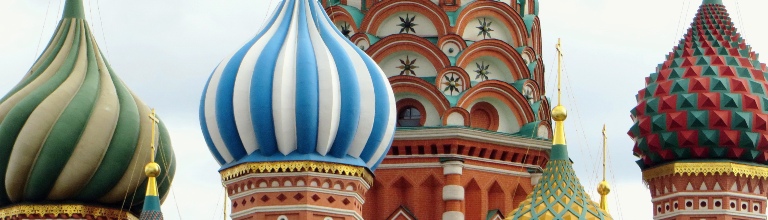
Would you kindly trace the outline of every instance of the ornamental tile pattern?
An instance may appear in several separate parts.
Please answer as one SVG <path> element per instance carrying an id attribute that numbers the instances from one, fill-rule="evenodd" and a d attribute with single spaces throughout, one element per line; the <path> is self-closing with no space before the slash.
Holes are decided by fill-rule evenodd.
<path id="1" fill-rule="evenodd" d="M 634 123 L 628 133 L 636 142 L 633 152 L 641 158 L 637 163 L 643 168 L 666 162 L 685 159 L 731 159 L 764 164 L 768 161 L 768 130 L 765 125 L 768 120 L 768 98 L 766 94 L 766 65 L 758 61 L 758 56 L 737 31 L 724 6 L 720 4 L 703 4 L 683 38 L 663 63 L 658 66 L 657 71 L 646 78 L 646 87 L 638 92 L 637 97 L 638 104 L 631 112 Z"/>

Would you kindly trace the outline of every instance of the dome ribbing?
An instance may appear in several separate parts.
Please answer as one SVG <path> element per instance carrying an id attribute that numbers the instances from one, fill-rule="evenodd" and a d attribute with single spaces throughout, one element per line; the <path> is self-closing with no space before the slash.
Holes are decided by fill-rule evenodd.
<path id="1" fill-rule="evenodd" d="M 637 163 L 643 168 L 671 161 L 691 159 L 728 159 L 766 164 L 768 157 L 768 98 L 766 94 L 766 66 L 758 61 L 758 57 L 745 42 L 734 26 L 721 0 L 704 0 L 697 13 L 693 22 L 681 41 L 667 57 L 666 61 L 659 65 L 656 72 L 646 78 L 646 88 L 640 90 L 637 96 L 638 105 L 631 111 L 634 124 L 628 133 L 635 141 L 634 154 L 641 158 Z"/>
<path id="2" fill-rule="evenodd" d="M 63 16 L 48 46 L 19 84 L 0 100 L 0 207 L 16 204 L 85 204 L 137 211 L 141 206 L 146 178 L 142 174 L 142 167 L 149 159 L 150 134 L 153 124 L 149 117 L 150 109 L 128 89 L 111 68 L 99 48 L 84 17 L 81 0 L 67 0 Z M 165 173 L 158 178 L 163 180 L 159 190 L 163 196 L 167 193 L 176 166 L 169 136 L 164 124 L 159 123 L 159 149 L 157 160 L 165 162 L 160 165 Z M 134 200 L 124 202 L 126 193 Z"/>
<path id="3" fill-rule="evenodd" d="M 350 42 L 336 29 L 318 2 L 310 0 L 285 0 L 281 4 L 260 33 L 232 56 L 224 59 L 214 71 L 205 89 L 200 106 L 200 120 L 207 143 L 217 161 L 227 167 L 247 162 L 296 161 L 323 161 L 365 167 L 373 170 L 385 155 L 393 138 L 395 117 L 395 103 L 393 93 L 385 75 L 372 59 Z"/>

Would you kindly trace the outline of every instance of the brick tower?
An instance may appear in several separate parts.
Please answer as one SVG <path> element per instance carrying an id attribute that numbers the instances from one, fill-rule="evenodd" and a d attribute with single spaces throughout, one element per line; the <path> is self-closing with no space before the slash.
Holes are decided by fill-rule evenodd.
<path id="1" fill-rule="evenodd" d="M 768 175 L 768 98 L 766 94 L 766 65 L 759 62 L 758 57 L 745 42 L 734 26 L 721 0 L 704 0 L 688 30 L 678 45 L 646 80 L 646 88 L 639 91 L 637 97 L 638 105 L 631 111 L 634 124 L 628 133 L 635 141 L 634 154 L 640 158 L 637 163 L 643 171 L 643 179 L 648 184 L 652 198 L 654 219 L 675 219 L 680 220 L 697 219 L 766 219 L 766 179 Z"/>
<path id="2" fill-rule="evenodd" d="M 396 99 L 397 129 L 392 147 L 375 174 L 375 183 L 365 196 L 364 217 L 369 220 L 410 219 L 498 219 L 511 212 L 532 190 L 549 158 L 551 131 L 549 103 L 544 94 L 544 68 L 541 58 L 541 39 L 537 0 L 509 1 L 425 0 L 322 0 L 326 11 L 342 34 L 373 58 L 389 79 Z"/>
<path id="3" fill-rule="evenodd" d="M 205 88 L 201 103 L 200 120 L 205 139 L 213 155 L 222 166 L 220 172 L 232 202 L 232 218 L 236 220 L 249 219 L 291 220 L 363 220 L 364 195 L 373 183 L 372 173 L 386 154 L 392 141 L 395 128 L 395 104 L 393 92 L 383 72 L 370 57 L 350 42 L 335 28 L 319 3 L 314 0 L 284 0 L 259 34 L 233 55 L 224 59 L 214 71 Z"/>

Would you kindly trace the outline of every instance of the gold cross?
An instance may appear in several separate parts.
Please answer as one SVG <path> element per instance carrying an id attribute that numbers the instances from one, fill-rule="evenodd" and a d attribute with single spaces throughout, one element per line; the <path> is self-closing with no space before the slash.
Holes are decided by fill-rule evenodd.
<path id="1" fill-rule="evenodd" d="M 562 60 L 563 56 L 561 46 L 560 38 L 558 38 L 558 42 L 557 43 L 556 48 L 558 55 L 558 61 L 557 80 L 557 95 L 558 100 L 557 105 L 561 105 L 561 78 Z"/>
<path id="2" fill-rule="evenodd" d="M 155 154 L 155 145 L 156 135 L 156 131 L 155 127 L 156 127 L 159 121 L 160 120 L 156 117 L 155 110 L 153 107 L 149 116 L 149 117 L 152 122 L 151 137 L 151 141 L 150 145 L 151 149 L 151 158 L 150 156 L 151 162 L 154 162 Z"/>

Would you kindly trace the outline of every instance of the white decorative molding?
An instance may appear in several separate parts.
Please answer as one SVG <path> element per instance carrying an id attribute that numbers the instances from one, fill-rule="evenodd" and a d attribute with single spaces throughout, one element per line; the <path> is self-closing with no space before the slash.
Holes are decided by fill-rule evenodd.
<path id="1" fill-rule="evenodd" d="M 727 210 L 704 210 L 698 209 L 700 210 L 681 210 L 674 212 L 666 213 L 654 216 L 653 220 L 671 219 L 675 219 L 671 217 L 682 215 L 694 215 L 699 216 L 710 215 L 714 215 L 718 216 L 727 215 L 737 216 L 749 218 L 760 219 L 765 219 L 767 215 L 758 213 L 747 213 L 735 211 Z"/>
<path id="2" fill-rule="evenodd" d="M 442 216 L 442 220 L 464 220 L 464 215 L 462 212 L 456 211 L 447 211 L 449 212 L 444 212 Z"/>
<path id="3" fill-rule="evenodd" d="M 454 185 L 447 185 L 443 187 L 443 201 L 451 201 L 455 200 L 462 201 L 464 200 L 465 192 L 463 187 L 462 186 Z"/>
<path id="4" fill-rule="evenodd" d="M 702 197 L 736 197 L 752 199 L 760 201 L 766 201 L 767 198 L 765 196 L 746 194 L 735 192 L 677 192 L 679 193 L 674 193 L 666 195 L 651 199 L 653 203 L 658 202 L 675 197 L 697 197 L 695 196 Z"/>
<path id="5" fill-rule="evenodd" d="M 464 169 L 470 170 L 474 170 L 493 173 L 499 174 L 516 176 L 525 177 L 531 177 L 531 174 L 526 172 L 522 172 L 507 170 L 476 165 L 464 164 Z M 387 169 L 394 169 L 417 168 L 438 168 L 443 166 L 439 163 L 406 163 L 404 164 L 382 164 L 377 168 L 378 170 Z M 391 156 L 387 156 L 388 158 Z"/>
<path id="6" fill-rule="evenodd" d="M 430 154 L 428 155 L 386 155 L 387 158 L 399 159 L 420 158 L 436 158 L 447 157 L 458 158 L 468 160 L 472 160 L 491 163 L 512 166 L 518 166 L 528 168 L 532 168 L 536 169 L 543 170 L 541 166 L 537 165 L 525 164 L 516 162 L 512 162 L 500 160 L 484 158 L 480 157 L 470 156 L 458 154 Z"/>
<path id="7" fill-rule="evenodd" d="M 253 173 L 242 176 L 228 180 L 223 182 L 226 186 L 234 183 L 239 182 L 245 179 L 256 178 L 279 177 L 286 177 L 307 176 L 328 178 L 332 178 L 336 179 L 356 181 L 363 185 L 366 189 L 370 189 L 370 186 L 363 178 L 359 177 L 344 175 L 329 174 L 325 173 L 311 172 L 292 172 L 288 173 Z"/>
<path id="8" fill-rule="evenodd" d="M 533 186 L 537 185 L 543 174 L 544 173 L 532 173 L 530 174 L 531 178 L 531 182 L 532 186 Z"/>
<path id="9" fill-rule="evenodd" d="M 446 139 L 456 138 L 466 140 L 471 140 L 485 143 L 489 143 L 512 147 L 521 148 L 529 147 L 535 150 L 550 150 L 552 143 L 548 140 L 531 139 L 531 138 L 515 136 L 507 134 L 483 131 L 461 127 L 448 127 L 444 128 L 415 129 L 411 130 L 397 130 L 395 134 L 395 140 L 423 140 Z"/>
<path id="10" fill-rule="evenodd" d="M 463 173 L 463 162 L 459 161 L 449 161 L 442 163 L 443 167 L 443 174 L 446 175 L 455 174 L 462 175 Z"/>
<path id="11" fill-rule="evenodd" d="M 362 216 L 358 213 L 352 210 L 342 209 L 311 205 L 292 205 L 288 206 L 259 206 L 250 208 L 232 213 L 231 218 L 233 219 L 245 217 L 250 214 L 258 212 L 287 212 L 306 211 L 310 211 L 320 213 L 324 213 L 336 215 L 340 215 L 351 216 L 358 220 L 364 220 Z"/>
<path id="12" fill-rule="evenodd" d="M 301 192 L 307 192 L 322 193 L 350 197 L 354 197 L 361 204 L 365 204 L 365 199 L 356 192 L 344 191 L 328 189 L 312 187 L 277 187 L 275 188 L 264 188 L 254 189 L 233 195 L 229 196 L 233 200 L 238 200 L 242 198 L 246 197 L 255 193 L 278 193 Z"/>

